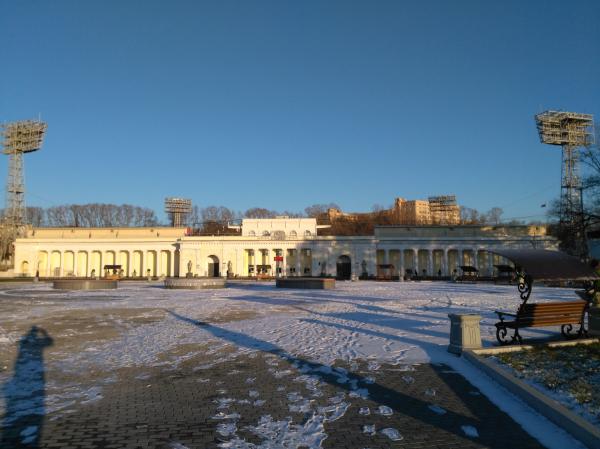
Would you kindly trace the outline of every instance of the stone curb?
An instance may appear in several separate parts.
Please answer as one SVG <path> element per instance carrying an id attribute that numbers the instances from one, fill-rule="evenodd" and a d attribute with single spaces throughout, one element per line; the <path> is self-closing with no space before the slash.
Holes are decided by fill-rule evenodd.
<path id="1" fill-rule="evenodd" d="M 462 354 L 465 359 L 485 373 L 516 396 L 520 398 L 531 407 L 551 421 L 568 432 L 574 437 L 591 449 L 600 449 L 600 430 L 562 405 L 548 397 L 492 362 L 479 355 L 484 354 L 488 355 L 500 352 L 508 352 L 504 346 L 497 351 L 491 350 L 464 350 Z"/>

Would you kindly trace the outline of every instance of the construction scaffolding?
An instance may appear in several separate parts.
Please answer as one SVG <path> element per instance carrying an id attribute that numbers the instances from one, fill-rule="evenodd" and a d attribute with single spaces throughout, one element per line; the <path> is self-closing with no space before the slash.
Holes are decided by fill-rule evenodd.
<path id="1" fill-rule="evenodd" d="M 170 216 L 171 226 L 176 227 L 180 227 L 184 226 L 185 219 L 187 215 L 191 212 L 192 208 L 192 203 L 191 199 L 187 199 L 170 197 L 165 199 L 165 212 Z"/>
<path id="2" fill-rule="evenodd" d="M 460 220 L 460 210 L 456 200 L 456 195 L 440 195 L 438 196 L 432 196 L 428 197 L 431 220 L 433 224 L 441 224 L 443 225 L 458 224 Z"/>
<path id="3" fill-rule="evenodd" d="M 582 219 L 583 206 L 582 197 L 582 185 L 579 173 L 579 147 L 588 147 L 594 143 L 594 126 L 592 114 L 586 114 L 562 111 L 546 111 L 535 116 L 536 124 L 541 142 L 546 144 L 562 146 L 560 217 L 561 222 L 572 223 Z"/>
<path id="4" fill-rule="evenodd" d="M 2 152 L 9 156 L 9 166 L 6 190 L 6 207 L 4 213 L 4 222 L 7 226 L 17 229 L 26 224 L 25 189 L 23 170 L 23 154 L 40 150 L 47 127 L 46 123 L 34 120 L 28 120 L 9 123 L 0 126 L 0 132 Z"/>

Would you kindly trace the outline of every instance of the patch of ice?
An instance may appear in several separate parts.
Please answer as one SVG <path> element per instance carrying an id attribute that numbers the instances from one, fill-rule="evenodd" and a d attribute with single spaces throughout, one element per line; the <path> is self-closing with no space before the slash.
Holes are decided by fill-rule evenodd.
<path id="1" fill-rule="evenodd" d="M 462 425 L 461 428 L 465 435 L 472 438 L 476 438 L 479 437 L 478 431 L 475 427 L 468 425 Z"/>
<path id="2" fill-rule="evenodd" d="M 302 400 L 303 398 L 303 396 L 298 392 L 294 391 L 287 394 L 287 399 L 292 402 L 296 402 Z"/>
<path id="3" fill-rule="evenodd" d="M 266 402 L 266 400 L 260 399 L 253 401 L 253 405 L 258 407 L 263 406 Z"/>
<path id="4" fill-rule="evenodd" d="M 296 402 L 292 404 L 289 404 L 289 411 L 291 412 L 302 413 L 307 413 L 311 411 L 311 406 L 313 401 L 306 399 L 304 399 L 304 400 Z"/>
<path id="5" fill-rule="evenodd" d="M 369 407 L 361 407 L 359 410 L 359 414 L 362 415 L 366 416 L 370 415 L 370 411 Z"/>
<path id="6" fill-rule="evenodd" d="M 250 377 L 245 380 L 246 384 L 252 384 L 256 381 L 256 377 Z"/>
<path id="7" fill-rule="evenodd" d="M 25 437 L 27 437 L 36 434 L 38 430 L 38 426 L 28 426 L 20 432 L 20 436 Z"/>
<path id="8" fill-rule="evenodd" d="M 290 370 L 276 370 L 273 375 L 274 375 L 275 378 L 280 379 L 284 377 L 292 374 L 292 371 Z"/>
<path id="9" fill-rule="evenodd" d="M 368 363 L 368 370 L 370 371 L 374 371 L 379 370 L 381 366 L 378 362 L 372 361 Z"/>
<path id="10" fill-rule="evenodd" d="M 219 398 L 213 401 L 214 402 L 218 404 L 217 409 L 221 409 L 228 408 L 234 401 L 235 403 L 235 399 L 231 398 Z"/>
<path id="11" fill-rule="evenodd" d="M 362 388 L 349 392 L 349 397 L 353 398 L 357 398 L 368 399 L 369 393 L 368 389 L 364 388 Z"/>
<path id="12" fill-rule="evenodd" d="M 402 377 L 402 379 L 405 383 L 410 384 L 414 383 L 415 381 L 415 379 L 411 376 L 406 375 Z"/>
<path id="13" fill-rule="evenodd" d="M 285 391 L 286 389 L 286 387 L 284 386 L 278 386 L 276 390 L 279 392 Z"/>
<path id="14" fill-rule="evenodd" d="M 435 413 L 439 415 L 443 415 L 447 413 L 447 411 L 441 407 L 437 405 L 429 405 L 428 408 Z"/>
<path id="15" fill-rule="evenodd" d="M 236 413 L 227 414 L 227 413 L 220 411 L 222 412 L 219 412 L 215 415 L 210 418 L 217 420 L 232 419 L 238 419 L 240 418 L 240 414 Z"/>
<path id="16" fill-rule="evenodd" d="M 260 393 L 258 391 L 254 390 L 249 390 L 248 394 L 250 398 L 255 398 L 259 397 Z"/>
<path id="17" fill-rule="evenodd" d="M 217 425 L 217 429 L 216 430 L 221 436 L 228 437 L 232 435 L 237 431 L 237 427 L 235 423 L 221 423 Z"/>
<path id="18" fill-rule="evenodd" d="M 322 407 L 318 407 L 318 413 L 325 415 L 324 422 L 332 422 L 337 420 L 344 416 L 350 405 L 349 403 L 343 402 L 338 404 L 329 406 Z"/>
<path id="19" fill-rule="evenodd" d="M 362 432 L 365 434 L 372 436 L 376 434 L 376 430 L 375 425 L 363 425 Z"/>
<path id="20" fill-rule="evenodd" d="M 270 415 L 266 415 L 261 417 L 256 426 L 248 426 L 245 428 L 263 440 L 260 445 L 256 445 L 240 438 L 236 437 L 228 441 L 219 443 L 219 448 L 232 449 L 261 449 L 294 448 L 305 447 L 311 449 L 320 449 L 327 436 L 324 430 L 323 421 L 323 417 L 318 415 L 314 415 L 303 424 L 293 424 L 291 418 L 280 421 L 274 421 Z"/>
<path id="21" fill-rule="evenodd" d="M 171 449 L 189 449 L 188 447 L 178 442 L 170 442 L 168 448 Z"/>
<path id="22" fill-rule="evenodd" d="M 427 396 L 432 396 L 430 397 L 436 396 L 436 389 L 432 388 L 429 388 L 425 390 L 424 394 Z"/>
<path id="23" fill-rule="evenodd" d="M 393 414 L 393 410 L 389 407 L 384 405 L 382 405 L 377 409 L 377 413 L 383 416 L 390 416 Z"/>
<path id="24" fill-rule="evenodd" d="M 399 431 L 393 428 L 385 428 L 380 431 L 380 433 L 386 436 L 393 441 L 398 441 L 403 440 L 403 436 L 401 435 Z"/>
<path id="25" fill-rule="evenodd" d="M 374 384 L 375 382 L 375 378 L 371 376 L 368 376 L 364 378 L 364 383 L 369 384 Z"/>

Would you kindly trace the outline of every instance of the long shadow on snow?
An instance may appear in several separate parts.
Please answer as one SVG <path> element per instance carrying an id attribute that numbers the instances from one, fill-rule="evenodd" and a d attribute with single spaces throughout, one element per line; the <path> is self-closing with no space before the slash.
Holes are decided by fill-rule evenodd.
<path id="1" fill-rule="evenodd" d="M 53 344 L 53 340 L 44 329 L 32 326 L 28 333 L 23 336 L 19 343 L 19 351 L 15 362 L 13 377 L 3 385 L 2 391 L 5 402 L 5 412 L 2 422 L 2 432 L 0 436 L 0 448 L 38 448 L 42 431 L 45 413 L 45 370 L 43 350 Z"/>
<path id="2" fill-rule="evenodd" d="M 461 426 L 466 425 L 481 426 L 490 417 L 484 412 L 467 416 L 447 410 L 442 420 L 427 409 L 431 404 L 422 400 L 402 393 L 377 383 L 370 383 L 361 375 L 354 373 L 341 373 L 330 366 L 306 360 L 292 355 L 272 343 L 257 339 L 248 335 L 218 327 L 204 322 L 183 316 L 175 312 L 167 310 L 174 318 L 199 327 L 209 332 L 216 337 L 230 342 L 238 346 L 258 350 L 275 355 L 289 363 L 308 368 L 307 374 L 317 375 L 325 382 L 348 392 L 353 391 L 350 384 L 354 381 L 369 390 L 369 398 L 379 404 L 388 406 L 398 413 L 412 418 L 428 426 L 439 428 L 458 437 L 466 443 L 471 442 L 463 433 Z M 505 449 L 506 443 L 498 440 L 497 435 L 493 432 L 486 433 L 479 435 L 478 442 L 490 448 Z M 513 422 L 514 431 L 521 433 L 518 438 L 523 441 L 534 440 Z M 455 386 L 442 379 L 456 395 Z M 497 412 L 506 420 L 510 420 L 507 415 Z M 419 441 L 423 440 L 423 435 L 419 435 Z M 346 377 L 343 383 L 338 382 Z M 439 378 L 439 371 L 435 371 Z M 467 381 L 463 379 L 466 384 L 470 385 Z M 320 323 L 317 319 L 312 321 Z"/>

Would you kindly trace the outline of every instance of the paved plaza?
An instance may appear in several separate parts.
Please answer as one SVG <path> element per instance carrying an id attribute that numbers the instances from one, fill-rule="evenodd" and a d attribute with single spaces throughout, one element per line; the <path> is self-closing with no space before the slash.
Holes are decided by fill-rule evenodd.
<path id="1" fill-rule="evenodd" d="M 320 448 L 533 448 L 546 447 L 521 426 L 523 413 L 508 414 L 489 400 L 494 398 L 467 379 L 456 358 L 446 353 L 448 311 L 482 309 L 485 320 L 481 331 L 488 345 L 491 340 L 485 313 L 493 304 L 492 297 L 511 298 L 510 287 L 471 287 L 424 283 L 420 284 L 342 283 L 335 292 L 278 291 L 273 285 L 238 284 L 222 291 L 168 292 L 156 284 L 126 284 L 115 292 L 57 292 L 42 284 L 3 287 L 0 298 L 0 448 Z M 565 434 L 545 422 L 548 435 L 576 444 Z M 553 295 L 569 294 L 556 289 Z"/>

